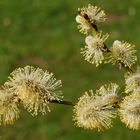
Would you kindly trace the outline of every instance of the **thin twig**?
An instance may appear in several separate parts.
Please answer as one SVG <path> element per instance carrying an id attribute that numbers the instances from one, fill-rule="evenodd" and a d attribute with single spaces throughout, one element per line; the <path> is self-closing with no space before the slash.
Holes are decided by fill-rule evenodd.
<path id="1" fill-rule="evenodd" d="M 76 104 L 74 102 L 61 100 L 51 100 L 48 102 L 53 103 L 65 105 L 67 105 L 74 106 Z"/>

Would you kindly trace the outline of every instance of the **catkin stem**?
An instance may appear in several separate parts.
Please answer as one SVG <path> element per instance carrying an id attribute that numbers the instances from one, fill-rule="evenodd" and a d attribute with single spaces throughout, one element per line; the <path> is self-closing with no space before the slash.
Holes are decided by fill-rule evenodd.
<path id="1" fill-rule="evenodd" d="M 59 104 L 73 106 L 77 104 L 75 103 L 70 101 L 58 100 L 47 100 L 51 103 L 54 103 Z M 18 99 L 18 102 L 21 102 L 21 99 Z"/>
<path id="2" fill-rule="evenodd" d="M 52 100 L 48 102 L 53 103 L 59 104 L 66 105 L 74 106 L 76 104 L 74 102 L 61 100 Z"/>

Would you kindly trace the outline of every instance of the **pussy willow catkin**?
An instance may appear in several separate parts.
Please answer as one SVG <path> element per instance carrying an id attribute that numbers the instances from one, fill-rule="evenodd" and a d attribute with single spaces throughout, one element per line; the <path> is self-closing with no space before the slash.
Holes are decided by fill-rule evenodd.
<path id="1" fill-rule="evenodd" d="M 37 115 L 39 111 L 43 114 L 46 114 L 46 110 L 50 111 L 48 105 L 50 101 L 56 100 L 58 101 L 62 99 L 62 95 L 61 91 L 57 91 L 57 88 L 61 87 L 61 80 L 57 80 L 55 79 L 53 74 L 43 70 L 39 68 L 35 68 L 31 66 L 27 66 L 23 68 L 19 68 L 13 71 L 10 75 L 8 81 L 5 82 L 4 85 L 0 91 L 0 109 L 1 107 L 0 114 L 0 122 L 4 124 L 10 124 L 14 122 L 19 116 L 19 111 L 17 105 L 18 107 L 19 102 L 33 115 Z"/>

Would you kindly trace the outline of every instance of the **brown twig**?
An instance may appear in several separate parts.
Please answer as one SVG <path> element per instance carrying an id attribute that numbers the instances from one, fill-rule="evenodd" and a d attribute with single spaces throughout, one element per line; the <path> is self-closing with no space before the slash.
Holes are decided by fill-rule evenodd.
<path id="1" fill-rule="evenodd" d="M 61 100 L 51 100 L 48 102 L 53 103 L 54 103 L 66 105 L 74 106 L 76 104 L 74 102 Z"/>

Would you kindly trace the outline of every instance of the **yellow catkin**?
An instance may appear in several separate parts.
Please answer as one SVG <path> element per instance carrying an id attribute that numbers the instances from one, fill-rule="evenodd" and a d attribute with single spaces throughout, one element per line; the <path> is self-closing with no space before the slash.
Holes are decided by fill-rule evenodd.
<path id="1" fill-rule="evenodd" d="M 94 130 L 101 131 L 108 129 L 112 127 L 112 118 L 115 118 L 116 116 L 116 110 L 114 109 L 116 104 L 119 100 L 117 93 L 118 86 L 115 84 L 109 84 L 111 85 L 106 85 L 101 87 L 97 92 L 96 90 L 96 94 L 93 94 L 93 91 L 86 92 L 82 97 L 80 97 L 78 102 L 74 107 L 74 115 L 73 119 L 78 127 L 82 127 L 82 128 Z"/>
<path id="2" fill-rule="evenodd" d="M 26 109 L 33 115 L 37 115 L 39 111 L 40 112 L 43 114 L 45 114 L 47 109 L 49 109 L 48 106 L 49 101 L 54 100 L 60 100 L 62 96 L 60 91 L 57 91 L 57 87 L 58 89 L 61 85 L 61 81 L 54 78 L 53 74 L 48 72 L 49 71 L 43 71 L 43 70 L 39 68 L 35 68 L 31 66 L 27 66 L 23 68 L 19 68 L 12 72 L 10 78 L 9 76 L 9 80 L 5 83 L 5 87 L 6 86 L 17 95 L 23 104 Z"/>
<path id="3" fill-rule="evenodd" d="M 140 92 L 136 92 L 130 95 L 125 97 L 123 101 L 120 105 L 119 113 L 121 121 L 129 128 L 135 130 L 140 130 Z"/>

